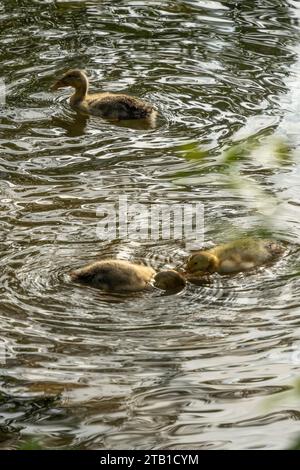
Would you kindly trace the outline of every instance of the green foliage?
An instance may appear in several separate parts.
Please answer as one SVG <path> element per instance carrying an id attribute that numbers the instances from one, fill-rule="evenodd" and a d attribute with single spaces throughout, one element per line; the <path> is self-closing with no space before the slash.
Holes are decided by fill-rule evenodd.
<path id="1" fill-rule="evenodd" d="M 223 155 L 223 163 L 225 167 L 226 168 L 230 167 L 238 162 L 248 159 L 252 150 L 254 149 L 255 145 L 256 144 L 248 142 L 246 143 L 241 143 L 237 145 L 233 146 L 225 151 Z"/>
<path id="2" fill-rule="evenodd" d="M 245 141 L 240 142 L 224 150 L 222 154 L 219 162 L 223 167 L 225 171 L 232 171 L 239 164 L 243 162 L 247 162 L 255 164 L 264 164 L 271 167 L 284 165 L 286 163 L 291 163 L 293 158 L 292 150 L 288 144 L 281 138 L 275 137 L 274 137 L 264 139 L 263 141 L 252 137 Z M 194 141 L 180 146 L 176 148 L 176 151 L 180 153 L 185 159 L 203 162 L 206 160 L 209 155 L 208 151 L 200 148 L 198 142 Z"/>
<path id="3" fill-rule="evenodd" d="M 275 156 L 279 163 L 282 164 L 291 163 L 293 159 L 292 156 L 292 150 L 288 144 L 285 141 L 281 140 L 277 140 L 277 145 L 275 149 Z"/>
<path id="4" fill-rule="evenodd" d="M 245 162 L 251 163 L 255 165 L 262 165 L 266 168 L 277 168 L 282 166 L 287 163 L 291 163 L 293 158 L 292 150 L 288 144 L 281 138 L 272 136 L 274 137 L 266 138 L 262 141 L 252 138 L 231 147 L 223 152 L 222 160 L 227 170 L 232 169 L 233 166 L 237 166 L 238 163 Z"/>
<path id="5" fill-rule="evenodd" d="M 294 156 L 291 148 L 283 139 L 276 136 L 263 138 L 261 137 L 251 137 L 224 150 L 221 155 L 217 158 L 216 167 L 216 171 L 221 179 L 221 184 L 226 187 L 228 191 L 233 192 L 236 198 L 254 214 L 257 220 L 255 232 L 267 233 L 270 237 L 275 231 L 275 227 L 276 223 L 280 222 L 280 215 L 281 208 L 280 201 L 276 195 L 272 192 L 272 188 L 263 186 L 263 179 L 258 176 L 270 172 L 275 172 L 284 165 L 292 163 Z M 203 176 L 205 173 L 213 171 L 212 165 L 208 164 L 208 158 L 213 158 L 207 151 L 201 150 L 196 142 L 191 142 L 176 149 L 188 160 L 195 162 L 195 168 L 191 171 L 186 172 L 182 171 L 174 176 L 178 178 L 183 179 L 191 176 L 195 178 Z M 256 170 L 254 175 L 253 168 Z"/>
<path id="6" fill-rule="evenodd" d="M 292 446 L 287 449 L 289 450 L 300 450 L 300 437 L 291 445 Z"/>
<path id="7" fill-rule="evenodd" d="M 42 450 L 43 448 L 37 439 L 33 438 L 28 438 L 28 439 L 22 442 L 19 446 L 17 450 Z"/>
<path id="8" fill-rule="evenodd" d="M 200 148 L 197 142 L 192 142 L 178 147 L 177 150 L 179 152 L 183 155 L 185 159 L 190 160 L 201 161 L 205 159 L 207 157 L 208 153 Z"/>
<path id="9" fill-rule="evenodd" d="M 300 404 L 300 379 L 298 379 L 291 385 L 286 387 L 286 391 L 281 392 L 276 394 L 270 398 L 269 398 L 263 402 L 263 408 L 269 410 L 273 408 L 279 404 L 287 404 L 289 408 L 292 403 Z M 287 450 L 300 450 L 300 435 L 296 439 Z"/>

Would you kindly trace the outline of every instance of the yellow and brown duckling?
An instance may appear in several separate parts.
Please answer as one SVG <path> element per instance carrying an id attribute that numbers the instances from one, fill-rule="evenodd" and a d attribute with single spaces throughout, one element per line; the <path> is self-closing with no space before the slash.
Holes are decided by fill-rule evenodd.
<path id="1" fill-rule="evenodd" d="M 106 291 L 137 291 L 142 290 L 150 283 L 156 273 L 151 267 L 135 264 L 123 260 L 105 259 L 107 260 L 98 261 L 71 272 L 70 275 L 72 280 Z"/>
<path id="2" fill-rule="evenodd" d="M 70 98 L 70 103 L 73 108 L 91 114 L 96 115 L 113 120 L 148 119 L 154 120 L 157 114 L 157 112 L 152 105 L 134 97 L 124 94 L 105 92 L 92 94 L 88 94 L 89 82 L 87 76 L 82 70 L 74 69 L 67 72 L 51 86 L 51 92 L 65 87 L 72 87 L 76 90 Z"/>
<path id="3" fill-rule="evenodd" d="M 105 291 L 118 292 L 131 292 L 143 290 L 149 286 L 153 280 L 154 286 L 163 290 L 179 290 L 184 287 L 185 281 L 181 275 L 175 271 L 167 270 L 156 274 L 155 270 L 147 266 L 131 263 L 127 261 L 114 259 L 105 259 L 107 260 L 98 261 L 71 272 L 70 276 L 73 281 L 88 285 Z"/>
<path id="4" fill-rule="evenodd" d="M 187 262 L 186 271 L 188 274 L 199 275 L 214 273 L 225 274 L 236 273 L 250 270 L 256 267 L 272 262 L 282 254 L 284 250 L 283 246 L 274 241 L 249 238 L 245 238 L 221 245 L 215 247 L 211 249 L 197 252 L 190 256 Z"/>

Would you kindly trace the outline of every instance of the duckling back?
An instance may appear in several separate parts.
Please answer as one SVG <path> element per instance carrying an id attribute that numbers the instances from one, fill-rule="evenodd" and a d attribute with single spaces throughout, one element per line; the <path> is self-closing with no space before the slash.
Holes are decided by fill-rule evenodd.
<path id="1" fill-rule="evenodd" d="M 146 266 L 130 263 L 126 261 L 107 259 L 108 260 L 98 261 L 76 270 L 70 273 L 71 279 L 76 282 L 78 282 L 107 291 L 138 291 L 144 289 L 151 280 L 155 273 L 155 271 L 151 268 Z"/>
<path id="2" fill-rule="evenodd" d="M 89 95 L 83 103 L 87 111 L 94 115 L 98 115 L 104 118 L 116 120 L 133 119 L 141 119 L 148 118 L 157 114 L 152 105 L 139 99 L 138 98 L 123 94 L 104 93 L 102 94 Z"/>
<path id="3" fill-rule="evenodd" d="M 231 273 L 249 270 L 272 261 L 283 253 L 284 249 L 280 244 L 274 241 L 254 239 L 249 238 L 247 239 L 241 239 L 216 247 L 209 251 L 217 257 L 219 261 L 218 272 L 221 273 Z"/>

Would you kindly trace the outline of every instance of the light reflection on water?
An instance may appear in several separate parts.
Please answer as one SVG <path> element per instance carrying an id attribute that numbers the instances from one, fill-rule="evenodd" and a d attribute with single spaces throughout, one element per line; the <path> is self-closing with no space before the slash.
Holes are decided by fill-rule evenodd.
<path id="1" fill-rule="evenodd" d="M 216 160 L 222 148 L 254 135 L 263 137 L 275 133 L 287 135 L 298 148 L 296 127 L 299 48 L 298 9 L 295 1 L 240 2 L 174 1 L 133 2 L 87 1 L 34 2 L 30 8 L 25 3 L 5 0 L 0 3 L 2 76 L 6 84 L 7 105 L 0 109 L 1 244 L 0 325 L 6 360 L 1 369 L 0 448 L 14 448 L 29 436 L 38 435 L 46 448 L 284 448 L 298 430 L 298 408 L 277 403 L 273 410 L 266 410 L 261 403 L 273 394 L 286 389 L 298 374 L 299 364 L 293 355 L 299 339 L 299 167 L 298 160 L 283 168 L 267 168 L 247 162 L 241 170 L 276 196 L 282 209 L 276 234 L 289 244 L 284 258 L 274 265 L 246 275 L 213 278 L 210 283 L 200 286 L 189 285 L 179 294 L 166 296 L 157 291 L 128 295 L 102 293 L 69 283 L 68 270 L 104 255 L 150 263 L 154 268 L 173 267 L 183 263 L 189 251 L 179 242 L 98 241 L 96 232 L 98 206 L 126 194 L 138 202 L 202 202 L 205 207 L 206 244 L 221 242 L 231 235 L 233 225 L 243 232 L 257 225 L 257 214 L 240 195 L 231 191 Z M 54 79 L 71 66 L 85 68 L 92 78 L 91 88 L 127 92 L 151 101 L 161 112 L 156 129 L 116 126 L 94 117 L 87 119 L 69 109 L 66 90 L 54 95 L 47 90 Z M 204 162 L 185 160 L 178 147 L 194 140 L 210 152 Z"/>

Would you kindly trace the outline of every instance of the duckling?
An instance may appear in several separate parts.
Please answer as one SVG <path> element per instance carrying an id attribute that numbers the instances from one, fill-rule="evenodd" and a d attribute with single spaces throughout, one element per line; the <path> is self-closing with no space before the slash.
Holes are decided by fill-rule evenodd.
<path id="1" fill-rule="evenodd" d="M 147 286 L 155 275 L 155 271 L 150 267 L 131 263 L 126 261 L 114 259 L 105 259 L 107 260 L 98 261 L 71 272 L 70 275 L 72 281 L 78 282 L 107 291 L 116 291 L 120 292 L 139 291 L 147 287 Z"/>
<path id="2" fill-rule="evenodd" d="M 284 249 L 281 245 L 274 241 L 248 238 L 238 240 L 225 244 L 217 246 L 209 250 L 204 251 L 200 251 L 190 256 L 187 262 L 186 271 L 195 275 L 201 275 L 216 272 L 220 274 L 226 274 L 247 271 L 264 264 L 272 261 L 283 253 Z"/>
<path id="3" fill-rule="evenodd" d="M 182 275 L 176 271 L 174 270 L 163 270 L 156 274 L 154 278 L 154 286 L 160 289 L 167 291 L 177 291 L 182 290 L 185 286 L 186 285 L 186 281 Z"/>
<path id="4" fill-rule="evenodd" d="M 124 94 L 114 94 L 109 92 L 105 92 L 93 94 L 88 94 L 89 82 L 87 76 L 81 69 L 68 70 L 64 75 L 51 86 L 51 92 L 64 87 L 73 87 L 76 91 L 70 98 L 70 103 L 72 107 L 90 114 L 96 115 L 113 120 L 136 119 L 143 119 L 148 118 L 155 119 L 157 112 L 152 105 L 134 97 Z"/>

